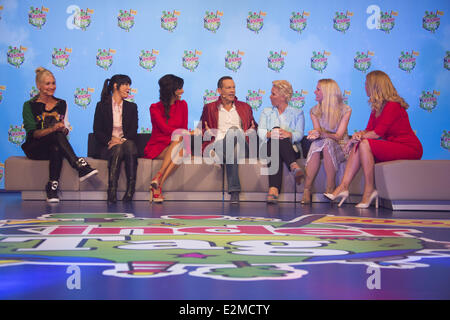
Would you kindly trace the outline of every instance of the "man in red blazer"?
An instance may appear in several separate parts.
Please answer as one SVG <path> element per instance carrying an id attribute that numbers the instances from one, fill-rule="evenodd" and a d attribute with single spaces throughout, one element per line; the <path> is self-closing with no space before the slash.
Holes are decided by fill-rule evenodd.
<path id="1" fill-rule="evenodd" d="M 232 78 L 228 76 L 224 76 L 218 80 L 218 92 L 220 96 L 218 100 L 204 106 L 201 118 L 202 128 L 202 132 L 204 140 L 202 146 L 203 154 L 209 157 L 209 153 L 212 149 L 226 164 L 226 170 L 228 185 L 228 192 L 231 196 L 230 199 L 233 204 L 239 203 L 239 194 L 241 189 L 238 172 L 237 153 L 236 146 L 239 145 L 240 155 L 243 150 L 248 150 L 249 134 L 256 134 L 257 126 L 256 122 L 253 117 L 252 109 L 247 103 L 237 100 L 235 93 L 235 84 Z M 229 151 L 227 155 L 227 148 Z"/>

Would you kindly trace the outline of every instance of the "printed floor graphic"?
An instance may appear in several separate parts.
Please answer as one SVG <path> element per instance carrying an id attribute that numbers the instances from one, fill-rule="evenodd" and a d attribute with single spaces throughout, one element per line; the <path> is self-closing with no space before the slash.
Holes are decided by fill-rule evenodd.
<path id="1" fill-rule="evenodd" d="M 287 221 L 275 218 L 216 215 L 168 215 L 157 218 L 142 218 L 130 213 L 50 213 L 31 219 L 0 219 L 0 299 L 419 299 L 450 299 L 450 219 L 393 219 L 317 214 L 304 215 Z"/>

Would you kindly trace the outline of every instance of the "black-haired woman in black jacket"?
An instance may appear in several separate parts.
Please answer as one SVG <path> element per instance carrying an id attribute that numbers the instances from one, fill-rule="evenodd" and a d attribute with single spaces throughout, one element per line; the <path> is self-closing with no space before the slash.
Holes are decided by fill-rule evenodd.
<path id="1" fill-rule="evenodd" d="M 105 80 L 101 96 L 101 101 L 97 103 L 94 119 L 94 135 L 97 142 L 101 145 L 100 158 L 108 161 L 108 189 L 107 198 L 108 202 L 113 203 L 117 202 L 117 185 L 122 161 L 125 161 L 125 169 L 127 180 L 127 188 L 122 200 L 127 202 L 132 201 L 135 191 L 138 153 L 136 145 L 138 122 L 138 113 L 136 104 L 125 100 L 129 94 L 131 82 L 131 79 L 126 75 L 119 74 Z"/>

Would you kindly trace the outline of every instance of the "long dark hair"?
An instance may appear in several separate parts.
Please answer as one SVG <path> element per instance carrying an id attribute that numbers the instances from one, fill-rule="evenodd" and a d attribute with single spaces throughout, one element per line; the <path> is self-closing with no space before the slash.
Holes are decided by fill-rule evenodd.
<path id="1" fill-rule="evenodd" d="M 176 90 L 183 88 L 184 83 L 183 79 L 172 74 L 167 74 L 160 78 L 158 82 L 160 89 L 160 101 L 163 103 L 165 111 L 166 119 L 169 119 L 170 104 L 171 100 L 174 96 Z"/>
<path id="2" fill-rule="evenodd" d="M 114 86 L 114 84 L 117 84 L 117 88 L 124 84 L 129 84 L 130 86 L 132 82 L 129 76 L 120 74 L 117 74 L 108 79 L 105 80 L 101 94 L 101 101 L 104 102 L 108 101 L 111 99 Z"/>

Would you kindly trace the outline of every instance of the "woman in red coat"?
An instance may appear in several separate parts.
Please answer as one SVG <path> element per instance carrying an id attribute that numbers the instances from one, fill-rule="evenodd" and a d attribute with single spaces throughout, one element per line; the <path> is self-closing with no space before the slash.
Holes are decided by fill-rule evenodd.
<path id="1" fill-rule="evenodd" d="M 160 89 L 160 102 L 150 105 L 150 111 L 152 126 L 152 134 L 144 150 L 144 157 L 151 159 L 163 159 L 163 164 L 151 182 L 151 190 L 150 201 L 161 202 L 165 201 L 162 195 L 162 185 L 169 175 L 174 172 L 178 166 L 171 157 L 173 149 L 181 146 L 180 139 L 172 140 L 172 133 L 178 129 L 183 129 L 187 130 L 188 116 L 188 110 L 187 103 L 183 100 L 181 100 L 181 96 L 184 92 L 183 88 L 184 80 L 174 75 L 169 74 L 162 77 L 158 82 Z"/>
<path id="2" fill-rule="evenodd" d="M 374 165 L 378 162 L 406 159 L 417 160 L 422 157 L 423 151 L 420 141 L 412 130 L 406 110 L 409 106 L 398 94 L 388 75 L 381 71 L 372 71 L 366 77 L 365 88 L 372 110 L 368 124 L 365 130 L 355 133 L 346 147 L 349 148 L 354 144 L 349 157 L 341 184 L 331 194 L 326 192 L 325 196 L 332 200 L 341 198 L 339 205 L 349 196 L 348 186 L 361 166 L 364 172 L 365 184 L 362 201 L 355 206 L 359 208 L 367 208 L 375 198 L 376 208 L 378 204 L 378 195 L 374 183 Z"/>

